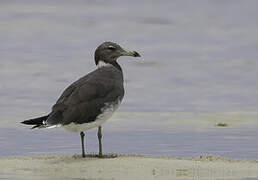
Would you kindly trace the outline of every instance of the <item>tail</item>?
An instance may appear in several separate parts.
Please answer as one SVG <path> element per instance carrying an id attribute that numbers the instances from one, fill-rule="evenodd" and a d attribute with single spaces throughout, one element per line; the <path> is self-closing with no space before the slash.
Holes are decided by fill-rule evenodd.
<path id="1" fill-rule="evenodd" d="M 34 125 L 32 128 L 32 129 L 37 128 L 41 128 L 45 126 L 45 124 L 43 123 L 49 116 L 50 115 L 45 115 L 47 116 L 44 116 L 32 119 L 26 120 L 20 123 L 22 123 L 28 125 Z"/>

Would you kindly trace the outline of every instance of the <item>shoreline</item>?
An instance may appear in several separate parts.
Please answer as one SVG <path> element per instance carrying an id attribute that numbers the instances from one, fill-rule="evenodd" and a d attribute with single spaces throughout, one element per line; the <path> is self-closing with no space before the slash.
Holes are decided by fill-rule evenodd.
<path id="1" fill-rule="evenodd" d="M 258 161 L 256 160 L 251 161 L 247 160 L 237 160 L 225 158 L 217 156 L 212 156 L 208 155 L 201 158 L 191 158 L 161 157 L 152 157 L 141 155 L 123 155 L 119 154 L 116 158 L 96 158 L 91 155 L 85 158 L 81 158 L 80 155 L 67 155 L 49 156 L 27 157 L 17 157 L 0 158 L 0 178 L 25 179 L 78 179 L 101 179 L 105 180 L 110 179 L 172 179 L 233 179 L 254 178 L 258 178 Z"/>

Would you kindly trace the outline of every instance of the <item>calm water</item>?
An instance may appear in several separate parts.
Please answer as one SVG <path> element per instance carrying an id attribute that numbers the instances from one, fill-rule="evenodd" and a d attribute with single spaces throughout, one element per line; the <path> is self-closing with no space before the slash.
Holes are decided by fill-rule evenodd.
<path id="1" fill-rule="evenodd" d="M 104 126 L 104 151 L 108 152 L 145 154 L 152 155 L 168 155 L 184 157 L 190 157 L 211 154 L 240 159 L 258 159 L 258 127 L 257 123 L 258 95 L 258 30 L 258 2 L 254 1 L 162 1 L 107 1 L 38 1 L 26 0 L 9 1 L 1 0 L 0 5 L 0 125 L 0 156 L 24 156 L 67 153 L 71 154 L 80 153 L 79 134 L 66 132 L 60 129 L 48 131 L 44 130 L 30 130 L 18 123 L 22 120 L 46 114 L 57 99 L 64 88 L 77 79 L 95 68 L 93 58 L 94 49 L 104 41 L 113 41 L 117 42 L 126 49 L 137 50 L 144 58 L 137 60 L 133 58 L 122 57 L 119 61 L 123 68 L 125 79 L 126 96 L 115 118 Z M 96 152 L 97 148 L 96 130 L 91 130 L 87 135 L 87 146 L 89 152 Z M 230 123 L 228 127 L 222 128 L 213 126 L 220 122 Z"/>

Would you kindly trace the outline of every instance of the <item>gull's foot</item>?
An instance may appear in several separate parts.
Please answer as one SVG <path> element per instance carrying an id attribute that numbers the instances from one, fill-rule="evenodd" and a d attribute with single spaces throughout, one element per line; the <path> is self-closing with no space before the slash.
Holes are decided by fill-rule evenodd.
<path id="1" fill-rule="evenodd" d="M 119 156 L 116 154 L 105 154 L 103 155 L 97 155 L 98 158 L 104 158 L 102 159 L 109 158 L 115 158 Z"/>
<path id="2" fill-rule="evenodd" d="M 73 158 L 77 159 L 81 158 L 85 159 L 83 158 L 98 158 L 105 159 L 114 158 L 118 157 L 118 154 L 110 153 L 108 154 L 104 154 L 101 156 L 98 155 L 100 154 L 85 154 L 85 157 L 82 157 L 82 155 L 76 155 L 78 154 L 73 155 Z"/>

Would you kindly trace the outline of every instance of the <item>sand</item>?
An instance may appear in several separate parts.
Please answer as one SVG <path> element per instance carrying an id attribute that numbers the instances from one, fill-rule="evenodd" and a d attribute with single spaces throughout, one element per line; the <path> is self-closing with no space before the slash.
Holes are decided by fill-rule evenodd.
<path id="1" fill-rule="evenodd" d="M 258 161 L 253 161 L 233 160 L 211 156 L 207 156 L 200 158 L 185 159 L 162 157 L 148 157 L 137 155 L 119 155 L 115 158 L 109 158 L 101 159 L 92 157 L 82 158 L 79 156 L 61 155 L 59 156 L 25 157 L 13 158 L 0 158 L 0 179 L 35 179 L 33 180 L 41 179 L 62 180 L 60 179 L 94 180 L 111 180 L 122 179 L 126 180 L 137 179 L 158 179 L 163 180 L 170 179 L 206 179 L 204 180 L 213 179 L 229 179 L 258 178 Z"/>

